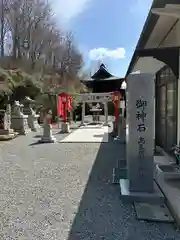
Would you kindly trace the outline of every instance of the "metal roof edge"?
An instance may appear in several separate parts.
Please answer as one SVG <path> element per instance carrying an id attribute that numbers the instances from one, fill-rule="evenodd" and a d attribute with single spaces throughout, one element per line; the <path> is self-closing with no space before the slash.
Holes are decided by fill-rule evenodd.
<path id="1" fill-rule="evenodd" d="M 135 64 L 138 59 L 137 50 L 144 49 L 144 47 L 152 32 L 156 24 L 158 19 L 159 19 L 159 16 L 152 14 L 151 9 L 154 8 L 161 8 L 163 7 L 170 2 L 172 3 L 172 0 L 154 0 L 152 4 L 147 17 L 141 33 L 137 44 L 129 65 L 127 71 L 125 75 L 125 80 L 133 68 Z M 178 0 L 174 0 L 173 3 L 176 3 L 177 1 Z"/>

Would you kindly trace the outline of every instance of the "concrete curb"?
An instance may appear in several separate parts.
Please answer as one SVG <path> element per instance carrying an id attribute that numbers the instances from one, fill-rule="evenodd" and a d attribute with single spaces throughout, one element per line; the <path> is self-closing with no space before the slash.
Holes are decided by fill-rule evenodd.
<path id="1" fill-rule="evenodd" d="M 167 206 L 175 221 L 175 223 L 176 227 L 180 228 L 180 214 L 179 201 L 176 200 L 180 200 L 179 199 L 177 195 L 171 186 L 168 187 L 168 185 L 162 177 L 158 176 L 156 176 L 155 179 L 156 182 L 163 194 L 164 194 L 165 198 L 165 202 Z M 180 190 L 179 192 L 179 197 L 180 195 Z"/>
<path id="2" fill-rule="evenodd" d="M 157 151 L 168 159 L 170 163 L 174 163 L 176 161 L 172 158 L 174 157 L 172 157 L 163 150 L 165 149 L 160 148 L 162 147 L 156 146 L 156 149 Z"/>

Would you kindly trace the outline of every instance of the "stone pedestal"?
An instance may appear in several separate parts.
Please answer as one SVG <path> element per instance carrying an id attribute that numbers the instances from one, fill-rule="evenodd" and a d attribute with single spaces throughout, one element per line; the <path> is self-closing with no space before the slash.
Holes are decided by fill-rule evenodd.
<path id="1" fill-rule="evenodd" d="M 48 122 L 44 122 L 43 127 L 43 135 L 40 141 L 38 142 L 43 143 L 54 143 L 56 142 L 56 138 L 52 135 L 52 125 L 47 123 Z"/>
<path id="2" fill-rule="evenodd" d="M 128 179 L 120 179 L 121 194 L 122 198 L 123 201 L 128 203 L 141 202 L 147 202 L 153 204 L 163 204 L 165 200 L 163 194 L 156 183 L 152 179 L 153 185 L 153 192 L 132 191 L 130 191 L 130 184 Z"/>
<path id="3" fill-rule="evenodd" d="M 67 122 L 63 122 L 61 125 L 61 133 L 70 133 L 70 124 Z"/>
<path id="4" fill-rule="evenodd" d="M 30 130 L 28 126 L 28 121 L 27 123 L 28 116 L 26 115 L 21 114 L 23 115 L 20 116 L 12 115 L 11 120 L 11 128 L 13 128 L 15 132 L 17 132 L 21 135 L 26 135 L 29 131 L 30 133 Z"/>

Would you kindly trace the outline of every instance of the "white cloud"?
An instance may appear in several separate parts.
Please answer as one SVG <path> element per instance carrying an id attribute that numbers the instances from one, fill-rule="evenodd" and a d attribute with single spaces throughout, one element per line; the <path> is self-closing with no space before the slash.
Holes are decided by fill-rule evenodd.
<path id="1" fill-rule="evenodd" d="M 89 6 L 90 2 L 92 2 L 92 0 L 50 0 L 50 1 L 52 4 L 53 11 L 54 11 L 56 15 L 61 21 L 66 23 L 70 21 L 86 10 Z"/>
<path id="2" fill-rule="evenodd" d="M 123 48 L 112 49 L 104 48 L 94 48 L 89 51 L 89 58 L 92 60 L 101 60 L 106 58 L 110 58 L 115 59 L 125 58 L 125 49 Z"/>

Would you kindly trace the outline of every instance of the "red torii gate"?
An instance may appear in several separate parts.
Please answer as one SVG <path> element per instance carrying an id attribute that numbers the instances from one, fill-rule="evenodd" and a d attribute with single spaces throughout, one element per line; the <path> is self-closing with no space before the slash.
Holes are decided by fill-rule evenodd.
<path id="1" fill-rule="evenodd" d="M 67 111 L 70 112 L 72 108 L 72 97 L 68 94 L 64 92 L 63 92 L 58 95 L 57 104 L 57 112 L 58 116 L 62 117 L 63 121 L 66 122 L 67 120 Z"/>
<path id="2" fill-rule="evenodd" d="M 67 120 L 67 111 L 70 112 L 72 108 L 72 97 L 68 94 L 64 92 L 63 92 L 58 95 L 57 104 L 57 110 L 58 116 L 62 117 L 63 121 L 66 122 Z M 120 98 L 120 93 L 119 91 L 115 91 L 110 93 L 112 100 L 112 101 L 114 104 L 114 113 L 115 121 L 117 121 L 118 117 L 118 109 Z M 77 96 L 81 96 L 86 95 L 88 94 L 77 94 Z M 89 96 L 93 95 L 90 92 Z M 98 93 L 94 95 L 97 95 L 98 97 Z"/>

